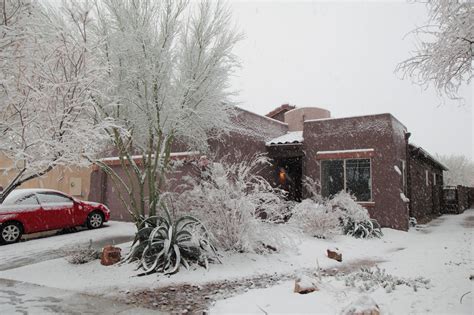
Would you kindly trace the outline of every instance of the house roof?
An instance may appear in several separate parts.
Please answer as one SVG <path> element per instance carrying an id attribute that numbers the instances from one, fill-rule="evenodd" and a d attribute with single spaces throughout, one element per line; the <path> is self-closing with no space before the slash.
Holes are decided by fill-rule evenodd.
<path id="1" fill-rule="evenodd" d="M 288 132 L 288 133 L 273 139 L 267 142 L 266 143 L 267 146 L 273 145 L 290 144 L 302 144 L 304 139 L 303 136 L 303 131 L 291 131 L 293 132 Z"/>
<path id="2" fill-rule="evenodd" d="M 296 108 L 296 106 L 293 106 L 288 104 L 284 104 L 280 106 L 271 111 L 264 116 L 272 118 L 274 117 L 278 114 L 284 111 L 286 111 L 285 112 Z"/>
<path id="3" fill-rule="evenodd" d="M 413 152 L 418 154 L 424 158 L 428 160 L 442 169 L 442 170 L 447 171 L 448 171 L 448 167 L 439 161 L 431 155 L 425 150 L 423 148 L 411 143 L 409 145 L 410 150 Z"/>

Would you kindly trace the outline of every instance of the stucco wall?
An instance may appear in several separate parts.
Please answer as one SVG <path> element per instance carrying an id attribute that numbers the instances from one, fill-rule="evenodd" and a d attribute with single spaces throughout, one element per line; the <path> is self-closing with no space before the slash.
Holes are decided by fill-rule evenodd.
<path id="1" fill-rule="evenodd" d="M 309 121 L 305 121 L 303 134 L 304 140 L 305 162 L 303 166 L 304 175 L 320 181 L 320 161 L 316 156 L 318 151 L 352 150 L 363 149 L 374 149 L 374 155 L 371 159 L 372 177 L 372 203 L 364 203 L 372 218 L 376 219 L 382 226 L 405 230 L 408 230 L 408 206 L 400 197 L 403 187 L 401 176 L 396 170 L 394 166 L 400 167 L 400 160 L 406 161 L 406 143 L 405 136 L 406 128 L 390 114 L 382 114 L 369 116 Z"/>
<path id="2" fill-rule="evenodd" d="M 20 186 L 19 188 L 43 188 L 59 190 L 68 194 L 72 195 L 77 198 L 87 200 L 89 196 L 90 188 L 90 175 L 92 171 L 90 168 L 84 168 L 72 167 L 68 168 L 61 166 L 59 166 L 54 169 L 43 176 L 29 181 Z M 13 162 L 3 155 L 0 155 L 0 186 L 5 187 L 15 178 L 17 171 L 13 167 Z"/>
<path id="3" fill-rule="evenodd" d="M 316 119 L 320 119 L 331 118 L 330 111 L 325 109 L 314 107 L 299 107 L 284 113 L 284 120 L 288 125 L 290 131 L 302 131 L 304 127 L 304 121 L 309 120 Z"/>
<path id="4" fill-rule="evenodd" d="M 433 216 L 439 215 L 441 212 L 442 189 L 443 185 L 442 180 L 442 170 L 423 159 L 418 157 L 412 153 L 410 153 L 409 167 L 410 171 L 410 205 L 411 215 L 421 222 Z M 433 174 L 438 175 L 438 180 L 434 181 Z M 426 176 L 426 172 L 428 172 L 428 176 Z"/>

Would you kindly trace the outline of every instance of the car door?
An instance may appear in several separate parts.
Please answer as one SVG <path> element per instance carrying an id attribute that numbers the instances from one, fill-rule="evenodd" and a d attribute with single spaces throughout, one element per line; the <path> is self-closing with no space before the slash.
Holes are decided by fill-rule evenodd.
<path id="1" fill-rule="evenodd" d="M 43 213 L 44 223 L 47 227 L 48 230 L 65 228 L 73 226 L 73 221 L 74 201 L 68 197 L 58 193 L 52 192 L 38 192 L 37 196 L 41 205 Z"/>
<path id="2" fill-rule="evenodd" d="M 36 195 L 33 193 L 21 197 L 15 201 L 15 203 L 11 206 L 11 210 L 18 212 L 18 218 L 23 224 L 25 229 L 24 233 L 31 233 L 38 232 L 44 230 L 44 224 L 42 214 L 41 216 L 42 209 Z"/>

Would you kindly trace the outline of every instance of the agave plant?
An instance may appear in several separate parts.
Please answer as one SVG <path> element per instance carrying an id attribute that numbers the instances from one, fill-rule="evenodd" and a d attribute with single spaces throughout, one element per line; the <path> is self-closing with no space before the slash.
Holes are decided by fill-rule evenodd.
<path id="1" fill-rule="evenodd" d="M 139 261 L 138 269 L 145 271 L 139 275 L 144 275 L 156 272 L 167 274 L 173 274 L 179 271 L 181 265 L 188 269 L 192 263 L 197 263 L 203 266 L 207 269 L 210 261 L 219 261 L 216 249 L 209 240 L 209 233 L 201 222 L 196 218 L 192 216 L 183 216 L 176 219 L 173 219 L 165 207 L 165 216 L 155 216 L 142 219 L 136 236 L 129 253 L 124 259 L 125 262 Z"/>
<path id="2" fill-rule="evenodd" d="M 352 236 L 356 238 L 371 238 L 373 237 L 380 238 L 384 235 L 379 224 L 375 219 L 368 219 L 368 220 L 357 222 L 351 220 L 345 225 L 344 230 L 345 234 Z"/>

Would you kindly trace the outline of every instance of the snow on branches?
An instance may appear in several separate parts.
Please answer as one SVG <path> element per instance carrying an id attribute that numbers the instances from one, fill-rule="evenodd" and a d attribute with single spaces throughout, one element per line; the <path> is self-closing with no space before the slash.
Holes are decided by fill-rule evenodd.
<path id="1" fill-rule="evenodd" d="M 241 35 L 233 29 L 228 9 L 220 3 L 205 1 L 191 4 L 187 1 L 156 1 L 106 0 L 95 4 L 96 21 L 95 32 L 97 37 L 103 38 L 103 44 L 94 52 L 102 67 L 106 69 L 107 80 L 102 87 L 103 95 L 95 100 L 102 115 L 113 119 L 125 129 L 126 134 L 115 128 L 108 130 L 126 175 L 125 180 L 121 180 L 113 169 L 100 165 L 114 178 L 131 202 L 126 205 L 134 218 L 155 216 L 160 196 L 160 190 L 169 167 L 170 154 L 175 138 L 183 145 L 205 151 L 210 137 L 225 132 L 231 125 L 231 106 L 229 86 L 230 76 L 238 64 L 236 56 L 231 51 Z M 138 167 L 131 155 L 143 156 Z M 143 195 L 146 187 L 148 196 Z"/>
<path id="2" fill-rule="evenodd" d="M 67 13 L 56 8 L 43 6 L 33 1 L 4 1 L 2 4 L 0 32 L 0 66 L 2 70 L 0 74 L 0 152 L 14 162 L 11 172 L 17 175 L 5 189 L 0 199 L 5 198 L 9 192 L 26 181 L 44 175 L 58 165 L 75 165 L 80 166 L 89 164 L 87 156 L 94 156 L 107 139 L 104 127 L 108 124 L 108 120 L 98 120 L 92 101 L 93 96 L 99 92 L 95 90 L 95 84 L 100 78 L 100 73 L 89 57 L 91 48 L 86 28 L 90 21 L 87 6 L 76 6 Z"/>
<path id="3" fill-rule="evenodd" d="M 412 31 L 419 43 L 414 55 L 398 65 L 396 70 L 402 72 L 405 77 L 411 77 L 416 84 L 424 85 L 433 84 L 440 93 L 444 93 L 455 99 L 459 88 L 463 82 L 469 83 L 472 78 L 472 61 L 474 53 L 474 2 L 466 0 L 429 0 L 427 4 L 429 11 L 429 20 L 427 24 Z"/>

